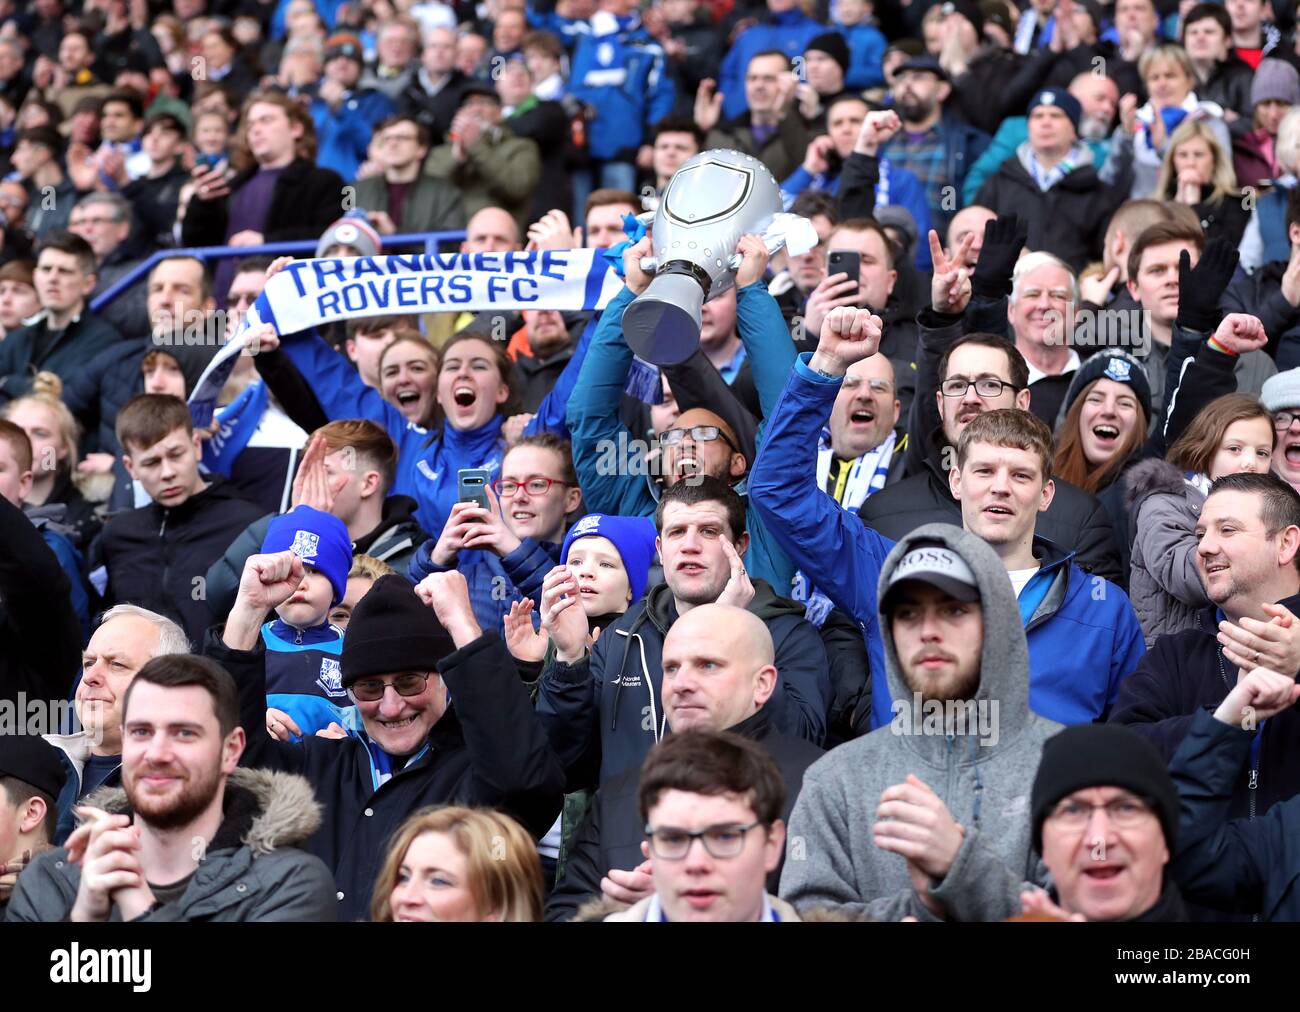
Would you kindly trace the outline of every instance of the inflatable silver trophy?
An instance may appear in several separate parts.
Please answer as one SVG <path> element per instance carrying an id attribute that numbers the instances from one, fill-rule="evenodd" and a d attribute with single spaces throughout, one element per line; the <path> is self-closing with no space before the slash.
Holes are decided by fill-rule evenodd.
<path id="1" fill-rule="evenodd" d="M 647 289 L 627 306 L 623 318 L 623 331 L 628 344 L 640 358 L 658 365 L 671 365 L 687 359 L 699 345 L 702 303 L 732 287 L 741 258 L 735 251 L 741 237 L 751 233 L 763 236 L 770 253 L 788 243 L 785 233 L 792 220 L 812 229 L 808 222 L 783 213 L 782 195 L 777 182 L 765 165 L 755 157 L 730 149 L 704 151 L 688 160 L 674 173 L 654 214 L 651 232 L 653 255 L 642 260 L 642 268 L 653 277 Z M 789 229 L 788 244 L 792 253 L 804 252 L 817 242 L 813 231 L 810 244 L 796 243 L 792 232 L 805 230 Z"/>

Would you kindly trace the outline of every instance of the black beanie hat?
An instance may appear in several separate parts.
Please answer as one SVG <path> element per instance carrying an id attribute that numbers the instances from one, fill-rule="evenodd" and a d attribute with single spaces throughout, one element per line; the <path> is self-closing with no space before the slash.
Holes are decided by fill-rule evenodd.
<path id="1" fill-rule="evenodd" d="M 1148 375 L 1142 362 L 1122 350 L 1108 349 L 1099 352 L 1084 360 L 1068 387 L 1064 404 L 1064 412 L 1068 413 L 1075 401 L 1089 384 L 1098 379 L 1106 379 L 1129 385 L 1140 403 L 1149 424 L 1152 417 L 1152 398 Z"/>
<path id="2" fill-rule="evenodd" d="M 456 649 L 451 639 L 432 609 L 423 604 L 409 581 L 398 575 L 387 575 L 377 580 L 355 607 L 346 630 L 340 661 L 342 685 L 346 688 L 360 678 L 405 672 L 424 672 L 434 670 L 442 660 Z"/>
<path id="3" fill-rule="evenodd" d="M 811 39 L 805 46 L 805 52 L 812 50 L 826 53 L 839 64 L 843 72 L 847 75 L 850 63 L 850 54 L 848 45 L 843 35 L 838 32 L 830 31 L 819 35 Z"/>
<path id="4" fill-rule="evenodd" d="M 1084 724 L 1070 727 L 1049 739 L 1045 744 L 1031 793 L 1032 838 L 1035 851 L 1042 853 L 1042 827 L 1053 807 L 1064 798 L 1079 790 L 1102 786 L 1120 787 L 1131 791 L 1152 803 L 1163 830 L 1166 846 L 1170 853 L 1174 853 L 1179 815 L 1178 794 L 1161 755 L 1151 744 L 1131 729 L 1116 724 Z"/>
<path id="5" fill-rule="evenodd" d="M 66 779 L 66 772 L 62 762 L 60 751 L 46 742 L 39 734 L 7 734 L 0 736 L 0 776 L 13 777 L 57 799 L 61 792 Z M 47 818 L 57 819 L 57 812 L 48 812 Z"/>

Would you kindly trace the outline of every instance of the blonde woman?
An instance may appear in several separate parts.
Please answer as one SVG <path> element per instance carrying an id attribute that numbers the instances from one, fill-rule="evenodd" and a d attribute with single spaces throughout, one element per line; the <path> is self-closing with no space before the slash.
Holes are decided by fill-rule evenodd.
<path id="1" fill-rule="evenodd" d="M 544 882 L 534 840 L 520 825 L 508 816 L 492 810 L 450 806 L 415 813 L 396 832 L 376 883 L 371 911 L 372 921 L 443 922 L 535 922 L 541 920 Z"/>
<path id="2" fill-rule="evenodd" d="M 1156 190 L 1152 195 L 1155 199 L 1176 201 L 1192 208 L 1200 221 L 1207 240 L 1221 238 L 1235 246 L 1239 245 L 1250 217 L 1243 194 L 1238 190 L 1230 153 L 1219 144 L 1215 131 L 1204 121 L 1187 118 L 1172 133 L 1166 149 Z"/>

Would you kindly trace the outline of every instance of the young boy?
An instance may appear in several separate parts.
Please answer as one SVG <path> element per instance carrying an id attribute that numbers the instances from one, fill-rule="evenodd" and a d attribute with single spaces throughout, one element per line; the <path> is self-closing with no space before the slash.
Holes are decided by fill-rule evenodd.
<path id="1" fill-rule="evenodd" d="M 266 676 L 267 706 L 289 715 L 307 736 L 339 720 L 350 702 L 341 680 L 339 661 L 344 632 L 328 620 L 331 609 L 346 597 L 348 573 L 352 563 L 352 545 L 343 522 L 333 515 L 302 504 L 290 512 L 272 520 L 261 548 L 266 555 L 290 550 L 304 562 L 304 576 L 295 594 L 276 609 L 276 618 L 262 626 L 262 638 L 266 647 Z"/>

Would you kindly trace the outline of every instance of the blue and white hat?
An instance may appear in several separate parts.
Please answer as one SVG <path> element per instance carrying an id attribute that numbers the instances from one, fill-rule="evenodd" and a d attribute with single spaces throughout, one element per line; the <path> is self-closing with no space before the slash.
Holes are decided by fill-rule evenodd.
<path id="1" fill-rule="evenodd" d="M 1087 387 L 1098 379 L 1106 379 L 1130 386 L 1139 400 L 1148 422 L 1152 414 L 1152 400 L 1149 379 L 1143 363 L 1128 353 L 1118 349 L 1105 349 L 1086 359 L 1076 373 L 1068 388 L 1063 409 L 1068 413 L 1074 402 Z"/>
<path id="2" fill-rule="evenodd" d="M 320 571 L 330 582 L 334 595 L 332 604 L 337 604 L 346 594 L 347 578 L 352 562 L 352 544 L 344 523 L 333 515 L 301 504 L 290 512 L 274 518 L 269 525 L 263 543 L 262 552 L 270 554 L 288 550 L 299 556 L 305 565 Z"/>

